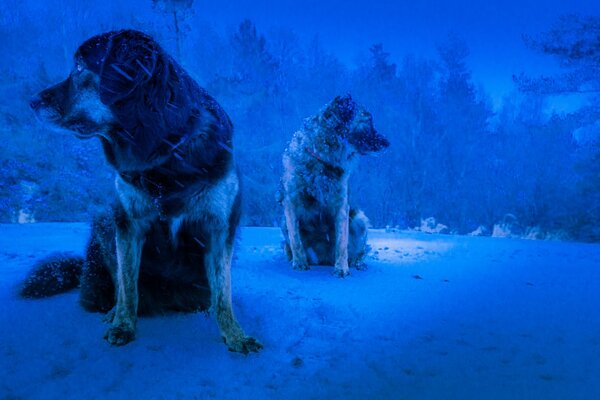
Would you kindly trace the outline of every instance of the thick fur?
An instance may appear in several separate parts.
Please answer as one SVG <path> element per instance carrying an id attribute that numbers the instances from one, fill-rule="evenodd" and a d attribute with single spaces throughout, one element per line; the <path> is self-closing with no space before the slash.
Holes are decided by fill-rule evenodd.
<path id="1" fill-rule="evenodd" d="M 110 344 L 123 345 L 134 339 L 137 315 L 169 311 L 189 311 L 213 307 L 224 340 L 231 350 L 245 353 L 262 348 L 256 340 L 245 335 L 235 318 L 232 310 L 230 270 L 234 237 L 240 214 L 239 179 L 231 150 L 233 127 L 225 111 L 150 37 L 138 31 L 124 30 L 94 36 L 81 45 L 75 55 L 75 68 L 66 80 L 41 92 L 30 104 L 41 118 L 82 138 L 100 137 L 107 160 L 115 168 L 117 200 L 111 212 L 95 219 L 81 276 L 81 303 L 87 310 L 108 311 L 111 325 L 105 335 Z M 44 262 L 37 271 L 52 269 L 52 265 Z"/>
<path id="2" fill-rule="evenodd" d="M 20 296 L 28 298 L 41 298 L 61 293 L 76 288 L 80 283 L 80 279 L 84 260 L 67 253 L 63 254 L 56 254 L 44 260 L 42 264 L 35 267 L 28 276 L 22 286 L 20 292 Z"/>
<path id="3" fill-rule="evenodd" d="M 282 179 L 284 215 L 283 233 L 286 251 L 295 269 L 304 270 L 315 264 L 334 265 L 334 273 L 342 277 L 349 275 L 349 265 L 359 268 L 364 265 L 362 261 L 366 248 L 368 220 L 362 211 L 351 208 L 348 203 L 348 180 L 351 172 L 355 166 L 359 155 L 377 152 L 389 146 L 387 139 L 374 130 L 371 114 L 354 102 L 350 95 L 337 97 L 318 114 L 305 120 L 303 129 L 296 132 L 283 156 L 284 173 Z"/>

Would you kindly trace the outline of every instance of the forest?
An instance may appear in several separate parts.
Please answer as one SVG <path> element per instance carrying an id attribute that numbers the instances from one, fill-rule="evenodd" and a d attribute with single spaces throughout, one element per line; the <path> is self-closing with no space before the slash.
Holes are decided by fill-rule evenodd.
<path id="1" fill-rule="evenodd" d="M 178 2 L 175 8 L 156 3 L 152 13 L 136 16 L 134 6 L 90 11 L 90 6 L 56 10 L 50 4 L 27 1 L 21 6 L 0 4 L 0 50 L 4 56 L 0 61 L 0 222 L 86 221 L 113 199 L 113 173 L 105 163 L 98 141 L 80 141 L 67 133 L 53 131 L 36 120 L 28 108 L 29 97 L 64 77 L 71 68 L 71 57 L 80 42 L 101 31 L 127 27 L 142 30 L 154 36 L 227 111 L 235 126 L 235 154 L 243 176 L 244 226 L 278 226 L 283 212 L 275 200 L 282 171 L 281 156 L 294 131 L 301 128 L 303 119 L 315 114 L 335 96 L 347 93 L 373 113 L 376 128 L 392 142 L 387 152 L 362 158 L 350 181 L 351 203 L 363 209 L 375 228 L 418 229 L 460 234 L 500 235 L 507 234 L 538 239 L 552 238 L 600 242 L 600 18 L 591 16 L 564 16 L 536 35 L 522 37 L 529 50 L 557 60 L 562 73 L 534 77 L 514 71 L 514 90 L 495 108 L 485 88 L 475 83 L 468 64 L 469 48 L 467 39 L 451 35 L 440 37 L 435 58 L 414 54 L 398 55 L 401 62 L 393 62 L 385 43 L 374 43 L 357 57 L 355 65 L 347 65 L 325 47 L 316 34 L 310 41 L 299 37 L 292 29 L 257 26 L 252 20 L 244 20 L 224 33 L 214 28 L 206 17 L 189 11 L 190 2 Z M 548 104 L 560 97 L 579 104 L 572 111 L 560 113 L 549 111 Z"/>

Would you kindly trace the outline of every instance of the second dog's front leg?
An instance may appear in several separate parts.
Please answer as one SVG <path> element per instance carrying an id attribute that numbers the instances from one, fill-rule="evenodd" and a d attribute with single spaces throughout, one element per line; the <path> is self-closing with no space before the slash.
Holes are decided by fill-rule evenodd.
<path id="1" fill-rule="evenodd" d="M 138 295 L 138 279 L 141 256 L 145 235 L 145 231 L 140 224 L 129 220 L 117 223 L 116 236 L 116 247 L 118 264 L 116 274 L 116 293 L 117 301 L 114 309 L 111 327 L 106 331 L 105 338 L 111 345 L 124 345 L 135 339 L 135 329 L 137 317 Z"/>
<path id="2" fill-rule="evenodd" d="M 252 337 L 246 336 L 236 319 L 233 313 L 232 305 L 231 282 L 231 271 L 232 243 L 226 243 L 224 236 L 216 234 L 211 238 L 209 248 L 205 256 L 205 264 L 208 275 L 211 292 L 211 299 L 212 307 L 218 323 L 221 334 L 230 351 L 240 352 L 245 354 L 260 350 L 263 346 Z"/>
<path id="3" fill-rule="evenodd" d="M 349 228 L 349 206 L 347 200 L 347 196 L 344 196 L 340 207 L 335 218 L 335 260 L 334 273 L 339 276 L 342 277 L 349 275 L 348 260 L 348 250 Z"/>
<path id="4" fill-rule="evenodd" d="M 294 269 L 303 270 L 309 270 L 306 253 L 301 237 L 300 230 L 299 221 L 294 209 L 294 206 L 290 200 L 286 198 L 284 202 L 284 211 L 288 234 L 288 238 L 292 254 L 292 263 Z"/>

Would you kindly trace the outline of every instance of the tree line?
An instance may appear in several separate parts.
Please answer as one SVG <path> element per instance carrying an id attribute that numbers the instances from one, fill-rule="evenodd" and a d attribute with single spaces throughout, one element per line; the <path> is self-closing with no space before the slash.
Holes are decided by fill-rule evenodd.
<path id="1" fill-rule="evenodd" d="M 563 75 L 547 77 L 515 76 L 515 90 L 495 111 L 484 89 L 474 84 L 467 62 L 469 51 L 466 42 L 450 37 L 439 43 L 436 57 L 406 56 L 394 64 L 383 43 L 372 45 L 359 59 L 356 66 L 348 67 L 326 49 L 317 37 L 305 42 L 290 30 L 280 29 L 264 33 L 247 19 L 226 35 L 204 25 L 191 25 L 182 18 L 177 25 L 177 42 L 183 66 L 225 107 L 235 125 L 235 153 L 243 175 L 244 224 L 270 226 L 280 224 L 282 211 L 274 200 L 282 170 L 281 155 L 294 131 L 301 127 L 303 119 L 316 113 L 336 95 L 349 93 L 372 112 L 377 129 L 392 142 L 388 152 L 363 158 L 351 179 L 351 203 L 363 209 L 375 227 L 414 228 L 430 217 L 447 226 L 448 233 L 492 232 L 496 224 L 510 222 L 513 232 L 543 237 L 558 233 L 574 239 L 596 241 L 600 239 L 600 152 L 599 148 L 600 110 L 597 94 L 600 84 L 599 18 L 566 17 L 535 38 L 524 38 L 531 49 L 558 58 L 565 70 Z M 112 185 L 110 170 L 104 165 L 98 143 L 80 142 L 67 135 L 60 136 L 33 122 L 29 114 L 2 106 L 0 114 L 7 143 L 0 150 L 1 186 L 0 219 L 5 222 L 29 216 L 38 220 L 83 220 L 105 204 Z M 548 114 L 546 104 L 550 97 L 567 93 L 585 93 L 586 99 L 580 110 L 562 114 Z M 35 69 L 36 81 L 23 83 L 18 89 L 23 98 L 36 91 L 32 86 L 52 82 L 41 59 Z M 145 29 L 169 46 L 173 32 Z M 0 96 L 9 96 L 12 83 L 4 79 Z M 6 78 L 18 72 L 0 64 Z M 146 28 L 142 20 L 136 28 Z"/>

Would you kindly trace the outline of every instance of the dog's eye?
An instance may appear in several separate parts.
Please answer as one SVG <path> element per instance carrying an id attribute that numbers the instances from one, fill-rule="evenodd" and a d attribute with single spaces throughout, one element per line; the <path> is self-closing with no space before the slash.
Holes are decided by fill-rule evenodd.
<path id="1" fill-rule="evenodd" d="M 75 65 L 74 73 L 78 74 L 82 72 L 84 68 L 83 64 L 82 64 L 78 62 Z"/>

